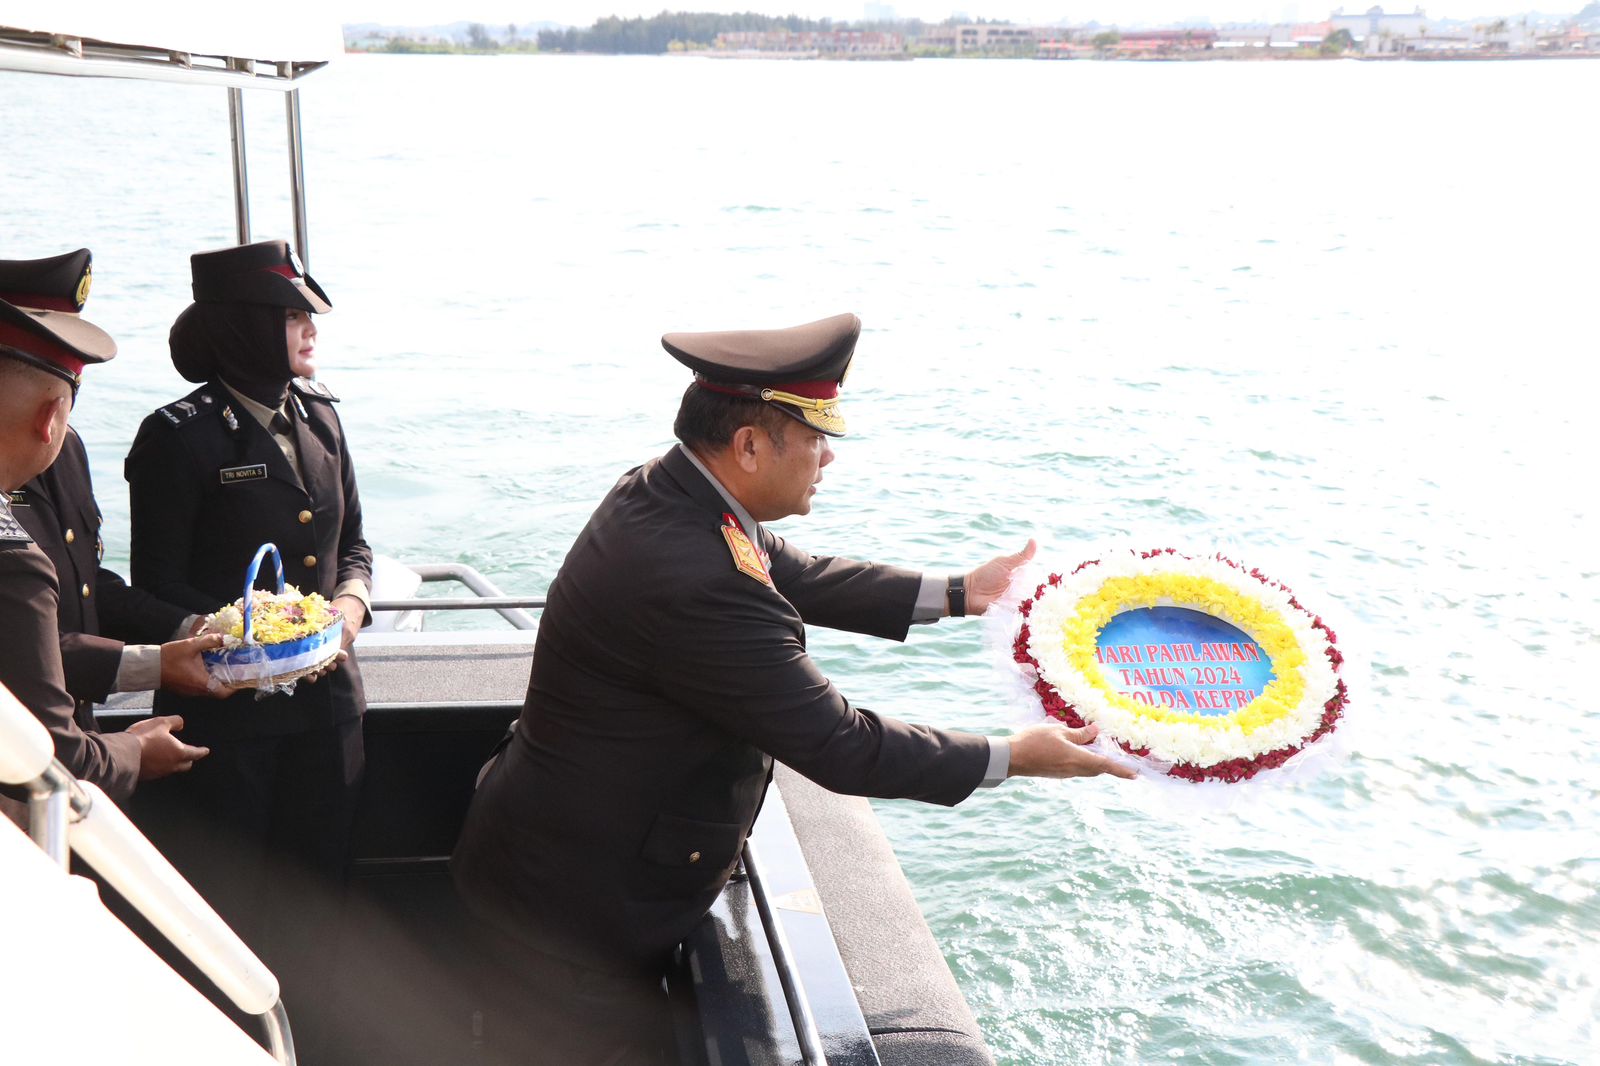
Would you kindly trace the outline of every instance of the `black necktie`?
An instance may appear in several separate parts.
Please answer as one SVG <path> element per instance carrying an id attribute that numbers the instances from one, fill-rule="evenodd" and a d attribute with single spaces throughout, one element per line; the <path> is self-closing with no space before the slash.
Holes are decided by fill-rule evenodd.
<path id="1" fill-rule="evenodd" d="M 290 420 L 280 411 L 274 413 L 269 424 L 269 429 L 272 434 L 283 436 L 290 436 L 292 432 Z"/>

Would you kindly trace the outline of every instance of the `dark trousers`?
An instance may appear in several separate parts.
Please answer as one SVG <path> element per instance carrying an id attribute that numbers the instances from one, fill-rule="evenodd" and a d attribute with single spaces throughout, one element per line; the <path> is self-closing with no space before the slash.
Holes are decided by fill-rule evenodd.
<path id="1" fill-rule="evenodd" d="M 324 729 L 273 737 L 209 741 L 186 733 L 185 740 L 210 745 L 211 753 L 188 772 L 140 786 L 132 809 L 143 830 L 277 977 L 303 1064 L 319 1066 L 336 1014 L 335 976 L 343 914 L 345 874 L 364 765 L 361 722 L 354 720 Z"/>
<path id="2" fill-rule="evenodd" d="M 477 990 L 482 1009 L 482 1062 L 499 1066 L 657 1066 L 673 1061 L 671 1018 L 661 974 L 618 974 L 600 971 L 545 953 L 481 921 L 474 928 L 478 957 Z"/>

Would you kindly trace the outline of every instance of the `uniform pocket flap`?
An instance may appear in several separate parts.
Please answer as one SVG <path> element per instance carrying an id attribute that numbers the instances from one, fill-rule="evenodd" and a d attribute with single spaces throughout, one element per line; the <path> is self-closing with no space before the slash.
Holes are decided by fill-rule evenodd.
<path id="1" fill-rule="evenodd" d="M 649 862 L 672 867 L 720 869 L 732 866 L 742 842 L 742 827 L 737 824 L 703 821 L 663 813 L 657 815 L 641 850 L 641 857 Z"/>

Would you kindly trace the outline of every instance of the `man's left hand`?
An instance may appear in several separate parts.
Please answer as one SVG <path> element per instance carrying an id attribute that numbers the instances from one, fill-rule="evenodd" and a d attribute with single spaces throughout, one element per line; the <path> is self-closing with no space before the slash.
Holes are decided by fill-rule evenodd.
<path id="1" fill-rule="evenodd" d="M 995 558 L 979 566 L 968 574 L 966 580 L 966 614 L 971 615 L 980 615 L 998 598 L 1004 593 L 1011 581 L 1014 571 L 1027 563 L 1035 556 L 1037 544 L 1031 537 L 1024 548 L 1016 553 Z"/>

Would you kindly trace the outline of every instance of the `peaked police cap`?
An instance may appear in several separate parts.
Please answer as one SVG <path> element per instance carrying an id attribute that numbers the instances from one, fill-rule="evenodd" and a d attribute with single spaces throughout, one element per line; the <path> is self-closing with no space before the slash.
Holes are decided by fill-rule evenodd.
<path id="1" fill-rule="evenodd" d="M 839 387 L 848 373 L 862 324 L 856 315 L 848 313 L 797 326 L 781 329 L 665 334 L 661 343 L 672 356 L 695 372 L 696 384 L 710 391 L 767 401 L 787 415 L 829 436 L 844 436 L 847 427 L 839 407 Z"/>
<path id="2" fill-rule="evenodd" d="M 0 260 L 0 354 L 34 365 L 64 379 L 77 388 L 84 365 L 104 362 L 116 356 L 115 340 L 98 327 L 79 317 L 91 289 L 91 253 L 87 248 L 57 256 L 30 260 Z"/>
<path id="3" fill-rule="evenodd" d="M 331 303 L 322 289 L 304 270 L 298 258 L 285 240 L 271 240 L 194 254 L 191 258 L 194 301 L 205 303 L 248 303 L 295 308 L 315 313 L 331 311 Z"/>

